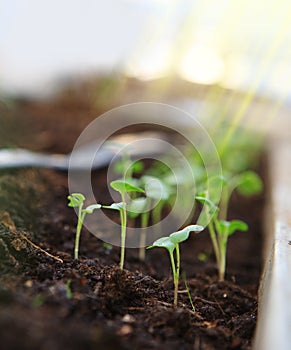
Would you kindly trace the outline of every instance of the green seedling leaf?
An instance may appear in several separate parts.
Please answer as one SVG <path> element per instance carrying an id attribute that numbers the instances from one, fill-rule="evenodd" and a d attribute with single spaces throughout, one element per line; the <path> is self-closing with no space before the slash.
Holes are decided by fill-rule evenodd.
<path id="1" fill-rule="evenodd" d="M 168 199 L 170 195 L 170 191 L 168 187 L 159 179 L 157 177 L 145 175 L 141 179 L 145 186 L 145 190 L 147 197 L 157 200 L 166 200 Z"/>
<path id="2" fill-rule="evenodd" d="M 240 175 L 240 182 L 237 188 L 240 193 L 247 196 L 260 193 L 261 192 L 263 188 L 263 184 L 261 179 L 255 172 L 251 171 L 247 171 Z"/>
<path id="3" fill-rule="evenodd" d="M 156 247 L 165 248 L 172 254 L 175 249 L 175 245 L 171 240 L 169 237 L 162 237 L 160 238 L 154 242 L 152 242 L 154 243 L 146 248 L 149 249 Z"/>
<path id="4" fill-rule="evenodd" d="M 86 214 L 92 214 L 95 209 L 100 209 L 101 205 L 97 203 L 95 204 L 89 205 L 87 208 L 83 209 L 83 204 L 85 200 L 85 196 L 83 194 L 79 193 L 73 193 L 67 197 L 69 201 L 68 206 L 71 207 L 78 207 L 78 220 L 76 230 L 75 244 L 74 251 L 74 258 L 78 260 L 79 248 L 79 244 L 81 232 L 83 224 Z"/>
<path id="5" fill-rule="evenodd" d="M 131 184 L 127 181 L 121 180 L 115 180 L 110 183 L 110 186 L 115 190 L 121 193 L 122 194 L 124 194 L 128 192 L 135 192 L 144 193 L 144 190 L 138 187 Z"/>
<path id="6" fill-rule="evenodd" d="M 188 232 L 194 232 L 198 233 L 204 230 L 204 227 L 200 225 L 194 224 L 196 225 L 188 225 L 188 226 L 183 229 L 186 229 L 190 231 Z"/>
<path id="7" fill-rule="evenodd" d="M 124 265 L 125 249 L 126 233 L 127 227 L 127 218 L 126 201 L 125 197 L 128 192 L 135 192 L 144 193 L 144 190 L 136 186 L 135 186 L 129 182 L 121 179 L 110 182 L 110 185 L 113 189 L 119 192 L 121 196 L 122 202 L 117 205 L 114 203 L 110 206 L 104 206 L 104 208 L 113 209 L 118 210 L 120 215 L 121 227 L 121 246 L 120 263 L 120 267 L 122 270 Z"/>
<path id="8" fill-rule="evenodd" d="M 235 220 L 229 221 L 219 220 L 217 223 L 217 224 L 219 228 L 220 232 L 226 232 L 228 236 L 229 236 L 235 232 L 236 231 L 247 231 L 248 229 L 248 225 L 244 222 L 240 220 Z"/>
<path id="9" fill-rule="evenodd" d="M 195 196 L 195 198 L 196 200 L 201 203 L 208 206 L 212 214 L 213 213 L 218 209 L 218 206 L 212 201 L 204 196 L 204 194 L 199 194 L 201 195 Z"/>
<path id="10" fill-rule="evenodd" d="M 140 182 L 139 179 L 135 178 L 126 178 L 126 180 L 130 185 L 140 188 L 139 186 Z"/>
<path id="11" fill-rule="evenodd" d="M 88 214 L 92 214 L 94 210 L 99 209 L 102 207 L 100 204 L 92 204 L 94 205 L 89 205 L 87 208 L 82 210 L 82 212 Z"/>
<path id="12" fill-rule="evenodd" d="M 236 231 L 247 231 L 248 229 L 248 225 L 244 222 L 240 220 L 234 220 L 230 221 L 229 229 L 228 230 L 228 234 L 230 235 Z"/>
<path id="13" fill-rule="evenodd" d="M 148 199 L 144 197 L 139 197 L 141 198 L 132 199 L 129 204 L 128 207 L 128 213 L 131 218 L 134 218 L 145 211 L 147 206 L 148 200 Z"/>
<path id="14" fill-rule="evenodd" d="M 189 225 L 183 229 L 173 233 L 169 235 L 170 240 L 175 244 L 182 242 L 188 239 L 190 232 L 197 232 L 195 233 L 201 232 L 204 228 L 203 226 L 197 225 Z"/>
<path id="15" fill-rule="evenodd" d="M 144 165 L 142 161 L 135 161 L 132 165 L 132 169 L 134 173 L 141 173 L 144 169 Z"/>
<path id="16" fill-rule="evenodd" d="M 214 175 L 216 176 L 212 176 L 209 180 L 210 182 L 218 184 L 216 183 L 220 183 L 223 187 L 224 186 L 228 184 L 228 181 L 225 176 L 221 175 Z"/>
<path id="17" fill-rule="evenodd" d="M 113 246 L 111 244 L 104 242 L 103 242 L 102 246 L 105 250 L 109 251 L 112 250 Z"/>
<path id="18" fill-rule="evenodd" d="M 184 229 L 173 233 L 169 236 L 171 241 L 175 244 L 175 243 L 179 243 L 184 241 L 188 239 L 190 232 L 190 231 Z"/>
<path id="19" fill-rule="evenodd" d="M 177 307 L 178 289 L 179 280 L 180 266 L 180 254 L 179 243 L 184 241 L 188 238 L 191 231 L 199 232 L 203 230 L 203 227 L 198 225 L 190 225 L 179 231 L 173 233 L 169 236 L 160 238 L 151 245 L 146 248 L 149 249 L 154 247 L 158 247 L 167 249 L 170 256 L 170 260 L 173 274 L 174 288 L 174 306 Z M 175 262 L 174 251 L 176 252 L 176 260 Z"/>
<path id="20" fill-rule="evenodd" d="M 80 193 L 73 193 L 67 197 L 69 201 L 68 206 L 71 207 L 78 207 L 83 204 L 84 200 L 85 202 L 85 196 Z"/>
<path id="21" fill-rule="evenodd" d="M 103 205 L 102 208 L 107 209 L 117 210 L 119 211 L 125 208 L 126 204 L 124 202 L 121 202 L 117 203 L 112 203 L 111 205 L 107 206 Z"/>

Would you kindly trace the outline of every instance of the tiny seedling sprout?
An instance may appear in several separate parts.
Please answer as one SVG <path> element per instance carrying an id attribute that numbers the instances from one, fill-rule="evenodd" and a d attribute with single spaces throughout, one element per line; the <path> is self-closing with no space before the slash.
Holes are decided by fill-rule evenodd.
<path id="1" fill-rule="evenodd" d="M 158 178 L 154 176 L 144 175 L 139 179 L 139 183 L 144 187 L 146 193 L 146 197 L 142 197 L 138 198 L 132 200 L 129 206 L 129 210 L 131 217 L 135 217 L 139 214 L 141 214 L 141 226 L 142 230 L 140 238 L 139 258 L 141 261 L 145 260 L 146 233 L 150 218 L 150 213 L 151 207 L 153 204 L 152 217 L 153 224 L 158 224 L 161 220 L 161 211 L 166 202 L 169 198 L 170 194 L 169 188 Z"/>
<path id="2" fill-rule="evenodd" d="M 129 192 L 135 192 L 144 193 L 144 190 L 138 187 L 133 185 L 126 181 L 122 180 L 115 180 L 110 183 L 110 186 L 115 190 L 120 193 L 122 201 L 123 202 L 117 203 L 113 203 L 109 206 L 102 206 L 103 208 L 108 209 L 118 210 L 120 214 L 121 228 L 121 250 L 120 263 L 120 267 L 122 270 L 124 266 L 125 250 L 126 233 L 127 223 L 127 219 L 126 198 L 126 194 Z"/>
<path id="3" fill-rule="evenodd" d="M 154 207 L 152 211 L 152 218 L 153 224 L 157 224 L 161 221 L 162 215 L 162 210 L 165 205 L 169 199 L 171 194 L 173 193 L 171 189 L 164 181 L 159 178 L 152 176 L 145 175 L 140 179 L 145 183 L 145 188 L 148 199 L 149 198 L 155 203 Z"/>
<path id="4" fill-rule="evenodd" d="M 180 253 L 179 244 L 187 240 L 189 236 L 190 232 L 197 232 L 195 233 L 201 232 L 204 228 L 199 225 L 189 225 L 183 229 L 175 232 L 166 237 L 162 237 L 157 240 L 151 245 L 146 248 L 148 249 L 156 247 L 166 248 L 169 254 L 172 269 L 174 286 L 174 303 L 173 303 L 176 308 L 177 304 L 178 292 L 178 287 L 180 271 Z M 174 250 L 176 254 L 176 260 L 174 257 Z"/>
<path id="5" fill-rule="evenodd" d="M 94 204 L 90 205 L 84 209 L 83 208 L 85 197 L 83 194 L 79 193 L 73 193 L 67 197 L 69 201 L 68 206 L 71 207 L 78 208 L 78 221 L 76 231 L 75 243 L 74 252 L 74 259 L 78 259 L 79 252 L 79 248 L 80 236 L 83 224 L 86 214 L 92 214 L 94 210 L 102 208 L 100 204 Z"/>
<path id="6" fill-rule="evenodd" d="M 208 225 L 209 232 L 213 247 L 218 267 L 218 272 L 219 280 L 224 280 L 226 267 L 226 259 L 227 243 L 229 236 L 238 230 L 243 231 L 248 231 L 248 225 L 244 222 L 240 220 L 230 220 L 232 221 L 221 220 L 218 218 L 219 208 L 212 201 L 207 198 L 203 196 L 196 196 L 196 200 L 208 207 L 209 222 Z"/>
<path id="7" fill-rule="evenodd" d="M 222 176 L 215 176 L 210 179 L 210 189 L 196 196 L 196 200 L 206 206 L 206 219 L 208 223 L 208 228 L 214 251 L 218 267 L 219 280 L 224 280 L 225 275 L 227 243 L 228 237 L 237 230 L 244 231 L 248 231 L 248 226 L 245 222 L 238 220 L 227 221 L 227 211 L 231 195 L 236 188 L 241 194 L 248 196 L 259 193 L 262 191 L 263 186 L 262 181 L 256 173 L 248 170 L 243 172 L 228 179 Z M 216 188 L 222 188 L 221 197 L 219 205 L 216 204 L 219 199 L 216 192 Z M 212 198 L 208 198 L 210 194 Z"/>

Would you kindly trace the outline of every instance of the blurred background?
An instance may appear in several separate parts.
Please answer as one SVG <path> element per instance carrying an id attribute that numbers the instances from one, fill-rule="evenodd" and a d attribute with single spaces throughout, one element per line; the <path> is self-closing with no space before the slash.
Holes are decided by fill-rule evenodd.
<path id="1" fill-rule="evenodd" d="M 291 2 L 287 0 L 165 0 L 54 0 L 47 1 L 27 0 L 0 0 L 0 96 L 3 102 L 12 97 L 35 99 L 51 98 L 61 94 L 71 98 L 85 100 L 99 112 L 124 103 L 143 101 L 165 102 L 180 106 L 189 111 L 200 111 L 199 115 L 215 113 L 220 119 L 228 113 L 235 124 L 242 122 L 264 128 L 270 125 L 279 114 L 288 113 L 291 100 Z M 215 112 L 210 107 L 215 103 Z"/>

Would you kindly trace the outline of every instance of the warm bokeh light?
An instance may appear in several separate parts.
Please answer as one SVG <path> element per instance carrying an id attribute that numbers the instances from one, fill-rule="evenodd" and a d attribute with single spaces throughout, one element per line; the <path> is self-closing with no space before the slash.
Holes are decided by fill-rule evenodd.
<path id="1" fill-rule="evenodd" d="M 193 82 L 203 84 L 213 84 L 219 82 L 223 73 L 224 64 L 222 59 L 216 50 L 210 46 L 205 45 L 201 44 L 194 44 L 188 51 L 182 59 L 178 67 L 178 72 L 183 79 Z"/>
<path id="2" fill-rule="evenodd" d="M 230 89 L 235 89 L 246 88 L 250 82 L 248 81 L 250 77 L 250 69 L 251 71 L 250 61 L 241 55 L 233 54 L 225 59 L 225 64 L 226 68 L 220 82 L 223 87 Z"/>
<path id="3" fill-rule="evenodd" d="M 170 71 L 171 55 L 170 47 L 161 45 L 148 53 L 145 53 L 129 61 L 129 62 L 125 69 L 128 76 L 137 78 L 141 80 L 150 80 L 157 79 L 164 76 L 168 75 Z"/>

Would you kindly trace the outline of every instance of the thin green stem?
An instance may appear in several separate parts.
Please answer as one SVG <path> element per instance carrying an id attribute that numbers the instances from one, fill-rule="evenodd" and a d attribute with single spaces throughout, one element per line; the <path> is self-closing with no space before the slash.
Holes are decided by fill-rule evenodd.
<path id="1" fill-rule="evenodd" d="M 83 223 L 84 217 L 85 217 L 85 213 L 82 213 L 82 209 L 83 205 L 80 205 L 78 209 L 78 221 L 76 231 L 75 242 L 74 255 L 74 259 L 78 259 L 79 250 L 79 246 L 81 231 Z"/>
<path id="2" fill-rule="evenodd" d="M 210 220 L 208 226 L 209 232 L 213 247 L 216 259 L 216 261 L 219 267 L 220 261 L 220 252 L 219 245 L 216 234 L 214 227 L 213 222 L 214 221 Z"/>
<path id="3" fill-rule="evenodd" d="M 177 243 L 175 244 L 176 250 L 176 274 L 174 282 L 175 289 L 174 290 L 174 304 L 175 308 L 177 306 L 178 292 L 179 279 L 180 271 L 180 257 L 179 244 Z"/>
<path id="4" fill-rule="evenodd" d="M 227 186 L 222 190 L 221 197 L 220 206 L 219 215 L 219 219 L 222 220 L 226 220 L 228 207 L 229 197 L 230 197 L 229 194 L 230 194 L 228 190 Z"/>
<path id="5" fill-rule="evenodd" d="M 221 255 L 219 266 L 219 279 L 220 281 L 224 281 L 225 276 L 226 264 L 226 257 L 227 239 L 227 232 L 224 231 L 221 235 L 220 242 L 220 257 Z"/>
<path id="6" fill-rule="evenodd" d="M 175 244 L 176 250 L 176 279 L 177 284 L 178 284 L 180 272 L 180 257 L 179 244 L 177 243 Z"/>
<path id="7" fill-rule="evenodd" d="M 173 304 L 175 308 L 177 305 L 178 288 L 177 277 L 177 270 L 173 254 L 173 252 L 169 252 L 170 256 L 171 265 L 173 273 L 174 291 L 174 300 Z"/>
<path id="8" fill-rule="evenodd" d="M 186 275 L 184 272 L 183 277 L 185 286 L 189 300 L 190 303 L 192 308 L 193 312 L 196 313 L 195 305 L 194 305 L 190 290 L 188 286 L 188 284 L 186 279 Z"/>
<path id="9" fill-rule="evenodd" d="M 141 228 L 143 229 L 141 233 L 140 239 L 139 258 L 142 261 L 146 260 L 145 259 L 145 255 L 146 237 L 146 229 L 148 226 L 149 218 L 150 214 L 149 209 L 150 200 L 149 203 L 146 207 L 144 212 L 142 213 L 141 218 Z"/>
<path id="10" fill-rule="evenodd" d="M 127 216 L 125 204 L 125 199 L 123 194 L 122 196 L 122 202 L 124 203 L 124 207 L 120 210 L 121 228 L 121 244 L 120 263 L 120 267 L 122 270 L 124 266 L 125 254 L 125 248 L 126 234 Z"/>

